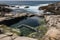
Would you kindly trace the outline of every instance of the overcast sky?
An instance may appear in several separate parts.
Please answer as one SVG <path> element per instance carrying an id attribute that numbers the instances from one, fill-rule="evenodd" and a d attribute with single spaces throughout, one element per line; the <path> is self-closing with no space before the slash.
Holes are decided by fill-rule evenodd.
<path id="1" fill-rule="evenodd" d="M 60 1 L 60 0 L 0 0 L 1 1 Z"/>

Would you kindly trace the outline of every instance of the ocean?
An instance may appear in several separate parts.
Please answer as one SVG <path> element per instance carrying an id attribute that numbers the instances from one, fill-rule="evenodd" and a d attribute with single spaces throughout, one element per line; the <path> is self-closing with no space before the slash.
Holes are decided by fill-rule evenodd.
<path id="1" fill-rule="evenodd" d="M 0 1 L 1 4 L 5 4 L 12 5 L 25 5 L 36 6 L 42 4 L 53 3 L 58 2 L 60 1 Z"/>

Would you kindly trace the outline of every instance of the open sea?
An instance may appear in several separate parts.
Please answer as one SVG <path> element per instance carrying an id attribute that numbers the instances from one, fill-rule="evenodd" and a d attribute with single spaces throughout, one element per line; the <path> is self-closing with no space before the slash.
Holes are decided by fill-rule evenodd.
<path id="1" fill-rule="evenodd" d="M 60 1 L 0 1 L 1 4 L 5 4 L 14 5 L 25 5 L 36 6 L 42 4 L 53 3 L 58 2 Z"/>

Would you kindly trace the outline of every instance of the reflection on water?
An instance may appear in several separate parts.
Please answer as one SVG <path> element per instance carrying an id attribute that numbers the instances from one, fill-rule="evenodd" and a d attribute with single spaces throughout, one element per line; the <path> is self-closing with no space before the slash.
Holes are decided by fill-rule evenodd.
<path id="1" fill-rule="evenodd" d="M 35 27 L 41 24 L 39 23 L 41 22 L 39 22 L 41 18 L 37 17 L 32 17 L 27 19 L 26 19 L 17 23 L 13 25 L 10 26 L 15 27 L 16 27 L 22 24 L 26 24 L 30 26 Z"/>

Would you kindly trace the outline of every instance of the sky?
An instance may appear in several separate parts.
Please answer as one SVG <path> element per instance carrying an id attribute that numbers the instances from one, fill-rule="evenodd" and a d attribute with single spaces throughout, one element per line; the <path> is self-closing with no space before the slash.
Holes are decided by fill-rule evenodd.
<path id="1" fill-rule="evenodd" d="M 60 1 L 60 0 L 0 0 L 1 1 Z"/>

